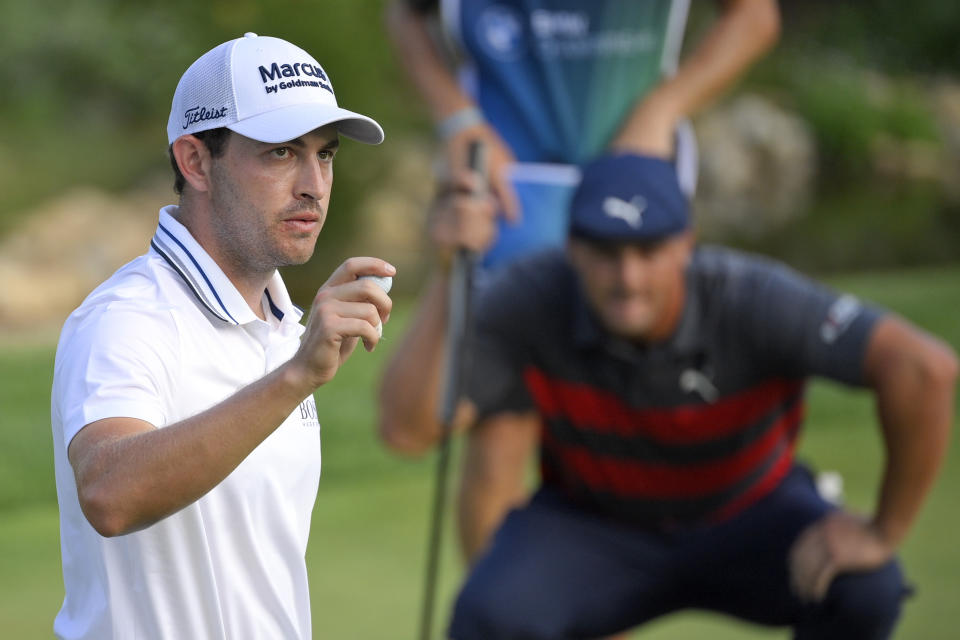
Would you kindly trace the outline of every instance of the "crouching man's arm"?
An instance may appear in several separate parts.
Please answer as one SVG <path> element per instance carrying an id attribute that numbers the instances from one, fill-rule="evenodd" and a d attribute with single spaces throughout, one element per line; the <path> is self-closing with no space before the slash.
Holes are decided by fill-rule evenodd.
<path id="1" fill-rule="evenodd" d="M 864 367 L 867 382 L 874 392 L 886 457 L 876 510 L 872 519 L 864 519 L 845 512 L 837 512 L 810 526 L 798 539 L 791 555 L 791 572 L 795 590 L 804 599 L 819 600 L 824 597 L 834 577 L 841 573 L 876 568 L 887 562 L 907 535 L 934 481 L 947 449 L 954 412 L 953 408 L 958 366 L 956 354 L 943 342 L 891 314 L 879 321 L 868 343 Z"/>
<path id="2" fill-rule="evenodd" d="M 430 221 L 430 237 L 437 254 L 436 265 L 421 296 L 416 310 L 406 332 L 386 368 L 381 382 L 379 396 L 379 434 L 388 447 L 400 453 L 417 454 L 427 451 L 440 439 L 442 428 L 438 414 L 438 404 L 443 387 L 448 298 L 452 257 L 459 247 L 478 252 L 489 246 L 495 234 L 495 208 L 492 198 L 476 195 L 482 191 L 478 175 L 465 173 L 455 177 L 450 186 L 441 193 L 434 205 Z M 451 427 L 460 432 L 474 421 L 476 412 L 470 401 L 461 400 Z"/>

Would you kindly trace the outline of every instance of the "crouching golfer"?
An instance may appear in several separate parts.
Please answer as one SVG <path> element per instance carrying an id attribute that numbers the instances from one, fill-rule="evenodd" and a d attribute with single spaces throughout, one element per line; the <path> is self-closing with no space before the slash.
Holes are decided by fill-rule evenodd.
<path id="1" fill-rule="evenodd" d="M 456 640 L 597 638 L 635 626 L 667 613 L 691 607 L 721 612 L 758 624 L 793 627 L 796 637 L 809 640 L 885 638 L 892 633 L 906 589 L 894 552 L 907 534 L 936 475 L 947 444 L 958 364 L 952 349 L 897 316 L 820 286 L 780 264 L 717 247 L 694 247 L 686 203 L 669 162 L 626 154 L 601 157 L 587 166 L 572 205 L 567 249 L 535 255 L 507 268 L 477 294 L 475 335 L 466 398 L 459 408 L 457 427 L 480 431 L 491 423 L 538 421 L 541 485 L 528 504 L 511 512 L 469 574 L 456 603 L 448 635 Z M 805 381 L 814 375 L 873 390 L 886 456 L 875 512 L 863 518 L 824 501 L 794 454 L 803 417 Z M 434 411 L 442 354 L 445 285 L 442 267 L 427 291 L 417 318 L 386 372 L 381 394 L 381 429 L 387 444 L 402 452 L 426 451 L 439 436 Z M 473 246 L 488 236 L 489 210 L 465 194 L 439 202 L 434 220 L 446 245 Z"/>
<path id="2" fill-rule="evenodd" d="M 286 41 L 250 33 L 212 49 L 186 70 L 175 92 L 167 129 L 180 204 L 163 208 L 149 249 L 94 291 L 66 321 L 58 347 L 52 395 L 52 419 L 66 597 L 53 627 L 58 638 L 285 639 L 311 637 L 310 603 L 304 557 L 320 471 L 320 430 L 313 392 L 331 379 L 361 339 L 370 350 L 378 343 L 378 325 L 388 317 L 391 301 L 377 285 L 358 275 L 392 276 L 393 268 L 378 258 L 352 258 L 339 267 L 317 294 L 305 329 L 276 268 L 308 261 L 329 208 L 333 161 L 341 134 L 368 143 L 380 143 L 384 133 L 375 121 L 338 107 L 327 73 L 308 53 Z"/>

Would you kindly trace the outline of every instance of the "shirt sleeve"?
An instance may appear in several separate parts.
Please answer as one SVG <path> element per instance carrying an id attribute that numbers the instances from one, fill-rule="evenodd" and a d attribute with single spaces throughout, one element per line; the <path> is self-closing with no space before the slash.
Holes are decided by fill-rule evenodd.
<path id="1" fill-rule="evenodd" d="M 734 320 L 741 325 L 754 351 L 753 356 L 768 366 L 773 373 L 802 377 L 816 375 L 859 386 L 864 384 L 864 359 L 869 338 L 877 321 L 885 312 L 881 309 L 865 304 L 852 295 L 840 293 L 814 281 L 783 265 L 758 261 L 745 266 L 742 277 L 735 278 L 734 288 L 739 312 Z"/>
<path id="2" fill-rule="evenodd" d="M 537 326 L 535 305 L 521 273 L 513 266 L 499 270 L 498 275 L 478 282 L 475 297 L 472 338 L 469 345 L 465 381 L 465 394 L 478 408 L 479 418 L 483 419 L 497 413 L 526 411 L 534 407 L 523 381 L 523 366 L 529 359 L 530 342 L 526 333 Z"/>
<path id="3" fill-rule="evenodd" d="M 102 310 L 89 314 L 61 344 L 55 373 L 54 402 L 59 404 L 65 446 L 86 425 L 105 418 L 116 417 L 138 418 L 158 427 L 165 425 L 168 418 L 167 401 L 171 396 L 178 363 L 178 354 L 175 324 L 170 312 L 107 306 Z"/>

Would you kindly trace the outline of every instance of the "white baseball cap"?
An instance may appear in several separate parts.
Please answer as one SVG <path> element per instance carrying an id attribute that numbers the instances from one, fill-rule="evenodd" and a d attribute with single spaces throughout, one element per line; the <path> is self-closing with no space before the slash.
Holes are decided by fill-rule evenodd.
<path id="1" fill-rule="evenodd" d="M 242 37 L 226 42 L 205 53 L 190 66 L 181 78 L 175 92 L 167 127 L 168 141 L 171 145 L 180 136 L 223 126 L 242 135 L 262 142 L 277 143 L 294 139 L 324 125 L 335 123 L 339 132 L 345 136 L 369 144 L 380 144 L 385 137 L 381 126 L 371 118 L 338 107 L 330 78 L 316 60 L 302 49 L 282 39 L 248 33 Z"/>

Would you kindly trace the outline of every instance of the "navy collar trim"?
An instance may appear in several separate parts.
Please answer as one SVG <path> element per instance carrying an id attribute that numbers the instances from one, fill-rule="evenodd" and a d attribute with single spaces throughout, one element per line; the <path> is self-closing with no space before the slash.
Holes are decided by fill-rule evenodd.
<path id="1" fill-rule="evenodd" d="M 213 295 L 218 306 L 234 325 L 239 325 L 239 322 L 230 314 L 209 278 L 193 255 L 189 251 L 186 246 L 161 224 L 157 227 L 172 240 L 190 260 L 197 271 L 206 283 L 209 290 Z M 194 287 L 187 275 L 187 270 L 181 268 L 177 270 L 191 286 L 195 293 L 199 295 L 199 290 Z M 204 305 L 209 308 L 213 307 L 212 301 L 207 300 Z M 214 312 L 220 319 L 226 321 L 222 314 Z M 173 252 L 168 252 L 168 261 Z M 159 242 L 153 243 L 156 247 Z M 155 237 L 155 241 L 160 239 Z"/>
<path id="2" fill-rule="evenodd" d="M 176 218 L 177 206 L 171 205 L 160 210 L 158 227 L 150 243 L 152 253 L 156 252 L 182 280 L 204 309 L 220 321 L 238 326 L 257 321 L 259 313 L 252 310 L 219 266 Z M 299 323 L 304 312 L 293 304 L 278 271 L 275 271 L 264 289 L 261 304 L 269 315 L 273 315 L 278 321 Z"/>
<path id="3" fill-rule="evenodd" d="M 284 314 L 275 304 L 268 290 L 266 288 L 264 291 L 269 307 L 271 311 L 278 321 L 282 321 Z"/>
<path id="4" fill-rule="evenodd" d="M 200 291 L 198 286 L 192 279 L 187 271 L 180 266 L 175 257 L 160 247 L 156 239 L 152 239 L 150 245 L 185 282 L 190 290 L 201 304 L 213 315 L 223 322 L 231 322 L 227 318 L 223 317 L 217 310 L 212 307 Z M 233 324 L 237 324 L 234 320 Z"/>

